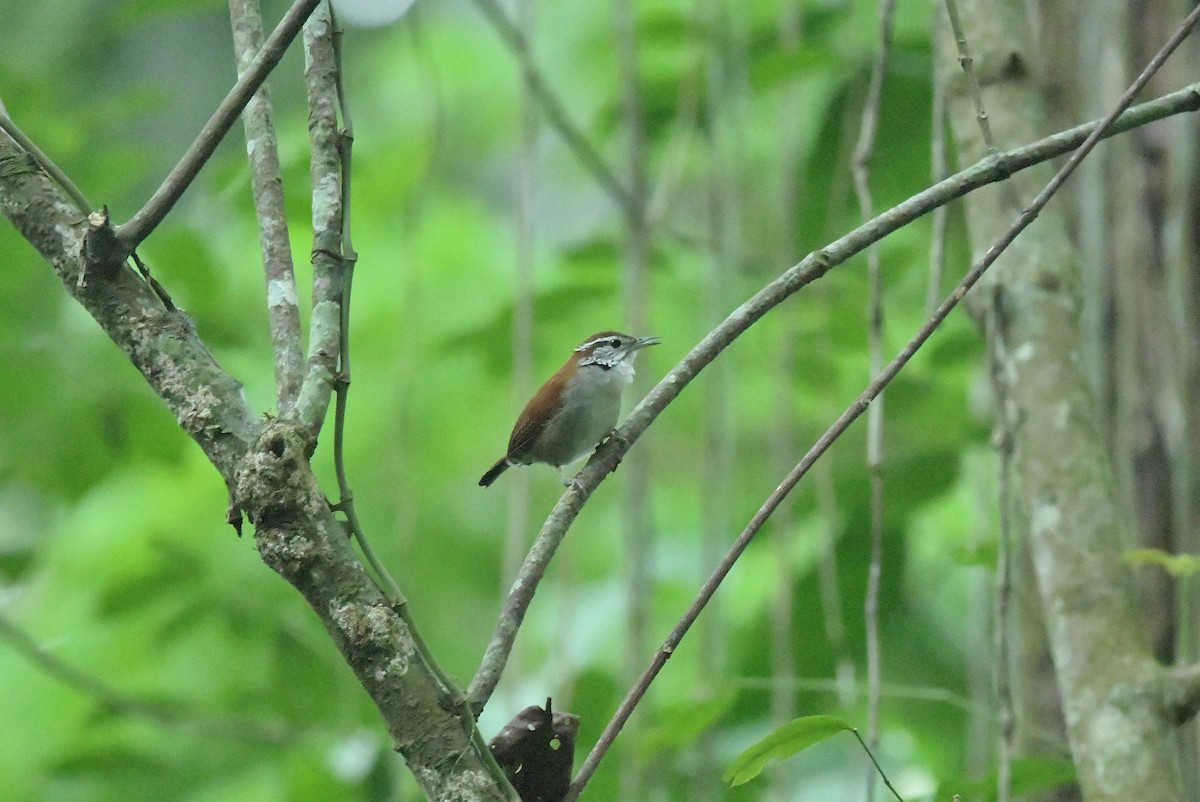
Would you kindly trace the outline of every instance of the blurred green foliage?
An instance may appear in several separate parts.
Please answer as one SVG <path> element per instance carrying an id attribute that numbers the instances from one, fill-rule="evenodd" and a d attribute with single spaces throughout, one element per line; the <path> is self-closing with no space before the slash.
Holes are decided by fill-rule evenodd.
<path id="1" fill-rule="evenodd" d="M 66 295 L 32 249 L 3 224 L 0 247 L 7 278 L 0 316 L 0 609 L 53 657 L 121 695 L 115 703 L 65 682 L 0 640 L 0 764 L 6 798 L 29 800 L 376 800 L 418 797 L 371 706 L 304 603 L 225 525 L 223 484 L 128 363 Z M 345 32 L 346 78 L 355 125 L 354 238 L 358 250 L 347 461 L 365 529 L 406 592 L 433 650 L 455 677 L 469 681 L 497 615 L 510 475 L 487 492 L 474 483 L 502 449 L 524 388 L 511 388 L 518 86 L 515 60 L 471 3 L 421 3 L 395 26 Z M 643 380 L 658 380 L 714 322 L 701 311 L 713 291 L 727 313 L 794 261 L 859 223 L 847 168 L 877 33 L 874 2 L 804 1 L 802 45 L 790 55 L 778 45 L 778 3 L 739 4 L 700 20 L 693 2 L 658 0 L 636 4 L 650 174 L 673 170 L 665 220 L 693 242 L 656 229 L 650 275 L 651 330 L 665 343 L 639 360 Z M 933 794 L 941 778 L 986 774 L 968 734 L 988 699 L 970 695 L 968 662 L 987 660 L 988 572 L 968 555 L 990 554 L 995 537 L 977 339 L 968 320 L 955 315 L 888 391 L 883 640 L 885 695 L 881 761 L 909 799 Z M 716 636 L 685 640 L 586 796 L 616 800 L 621 765 L 649 766 L 668 798 L 689 800 L 697 778 L 711 777 L 713 799 L 760 799 L 765 779 L 728 790 L 718 780 L 731 758 L 770 729 L 770 612 L 785 584 L 794 595 L 792 633 L 798 715 L 828 714 L 865 724 L 862 600 L 869 549 L 869 487 L 860 425 L 824 458 L 829 497 L 819 502 L 815 473 L 795 491 L 784 528 L 771 524 L 732 574 L 712 610 Z M 218 2 L 55 0 L 10 7 L 0 39 L 0 96 L 9 112 L 90 196 L 121 220 L 134 213 L 203 123 L 234 77 L 225 8 Z M 715 525 L 730 542 L 786 470 L 867 383 L 865 272 L 859 258 L 789 301 L 723 354 L 732 470 L 718 521 L 700 491 L 714 377 L 702 375 L 636 445 L 654 472 L 651 640 L 663 639 L 712 567 L 700 548 L 700 531 Z M 590 747 L 648 654 L 626 655 L 622 510 L 626 479 L 620 470 L 599 489 L 570 534 L 531 611 L 509 671 L 480 724 L 488 737 L 517 710 L 553 695 L 555 707 L 582 715 L 581 752 Z M 141 253 L 263 413 L 274 403 L 257 232 L 238 128 L 165 224 Z M 545 123 L 536 140 L 536 374 L 545 377 L 584 334 L 621 325 L 622 216 Z M 538 4 L 535 58 L 570 113 L 610 165 L 621 165 L 625 146 L 612 28 L 607 4 Z M 930 56 L 925 5 L 901 4 L 871 181 L 881 210 L 928 184 Z M 294 48 L 271 79 L 299 283 L 308 284 L 307 140 L 300 55 Z M 921 220 L 883 243 L 889 357 L 924 321 L 930 224 Z M 867 769 L 857 747 L 828 742 L 785 763 L 798 798 L 846 798 Z M 723 125 L 732 259 L 713 286 L 705 219 L 712 119 Z M 561 491 L 553 470 L 530 468 L 534 526 Z M 818 575 L 828 536 L 836 559 L 836 610 L 824 609 Z M 948 273 L 961 273 L 967 256 L 958 218 L 953 220 Z M 799 192 L 798 219 L 780 217 L 782 181 Z M 707 92 L 705 74 L 721 61 L 729 72 L 723 95 Z M 328 435 L 314 461 L 333 494 Z M 781 176 L 782 148 L 796 148 L 799 172 Z M 781 131 L 782 106 L 795 96 L 795 126 Z M 828 638 L 833 618 L 846 629 L 841 649 Z"/>

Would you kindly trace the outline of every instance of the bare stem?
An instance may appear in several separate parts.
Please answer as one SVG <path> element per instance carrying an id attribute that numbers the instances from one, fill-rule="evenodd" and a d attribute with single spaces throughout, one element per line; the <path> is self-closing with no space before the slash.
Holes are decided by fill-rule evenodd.
<path id="1" fill-rule="evenodd" d="M 547 122 L 556 130 L 580 162 L 618 207 L 627 212 L 634 200 L 631 194 L 582 132 L 569 118 L 560 100 L 550 88 L 544 76 L 534 63 L 526 36 L 509 18 L 496 0 L 475 0 L 485 17 L 514 52 L 521 66 L 529 90 L 540 105 Z"/>
<path id="2" fill-rule="evenodd" d="M 0 635 L 13 649 L 39 668 L 44 674 L 84 695 L 100 708 L 119 715 L 137 716 L 167 728 L 191 731 L 221 739 L 236 739 L 275 744 L 285 743 L 293 734 L 284 722 L 259 721 L 239 716 L 216 716 L 188 710 L 181 705 L 159 700 L 147 700 L 130 696 L 112 687 L 106 682 L 63 661 L 41 646 L 31 635 L 5 616 L 0 614 Z"/>
<path id="3" fill-rule="evenodd" d="M 974 69 L 974 63 L 969 51 L 968 45 L 957 7 L 957 0 L 945 0 L 945 5 L 959 55 L 959 61 L 967 79 L 969 91 L 975 106 L 977 120 L 985 146 L 990 153 L 997 149 L 990 127 L 990 121 L 983 102 L 980 85 Z"/>
<path id="4" fill-rule="evenodd" d="M 296 401 L 303 373 L 304 355 L 300 328 L 297 292 L 285 206 L 281 171 L 273 119 L 273 110 L 268 88 L 265 82 L 252 97 L 243 114 L 253 198 L 258 222 L 266 283 L 269 326 L 273 345 L 277 410 L 285 415 Z M 231 21 L 239 77 L 251 68 L 262 41 L 261 7 L 258 0 L 230 0 Z"/>
<path id="5" fill-rule="evenodd" d="M 252 63 L 242 74 L 205 125 L 197 137 L 148 202 L 126 223 L 117 227 L 114 233 L 127 250 L 132 251 L 157 227 L 190 185 L 273 68 L 280 60 L 320 0 L 296 0 L 272 33 Z"/>
<path id="6" fill-rule="evenodd" d="M 884 414 L 883 396 L 869 410 L 866 461 L 870 476 L 871 498 L 870 560 L 863 607 L 866 639 L 868 696 L 867 701 L 867 740 L 873 748 L 878 748 L 882 662 L 878 610 L 882 575 L 884 510 L 883 450 Z M 869 220 L 874 214 L 873 199 L 870 187 L 870 162 L 874 151 L 883 86 L 892 47 L 895 0 L 882 0 L 879 7 L 880 43 L 875 55 L 857 143 L 852 164 L 855 187 L 862 219 Z M 869 291 L 868 330 L 871 376 L 877 376 L 883 365 L 883 294 L 879 249 L 874 246 L 867 249 Z M 874 797 L 876 772 L 867 772 L 866 799 L 870 802 Z"/>
<path id="7" fill-rule="evenodd" d="M 998 296 L 994 296 L 987 319 L 988 352 L 994 397 L 996 427 L 992 438 L 998 454 L 999 528 L 995 589 L 994 654 L 993 662 L 999 725 L 997 780 L 997 802 L 1009 802 L 1011 795 L 1011 771 L 1014 752 L 1015 718 L 1010 671 L 1011 661 L 1010 634 L 1010 603 L 1012 595 L 1011 494 L 1012 435 L 1005 409 L 1007 402 L 1004 386 L 998 375 L 1001 363 L 1000 350 L 1004 347 L 1000 332 L 1004 330 L 998 316 L 1003 313 Z"/>

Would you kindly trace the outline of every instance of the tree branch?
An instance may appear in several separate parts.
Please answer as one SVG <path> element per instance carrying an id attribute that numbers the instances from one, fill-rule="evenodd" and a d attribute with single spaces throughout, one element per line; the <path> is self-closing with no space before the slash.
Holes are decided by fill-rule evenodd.
<path id="1" fill-rule="evenodd" d="M 313 284 L 307 370 L 296 406 L 296 418 L 304 428 L 311 444 L 315 444 L 327 413 L 338 372 L 342 319 L 342 298 L 345 266 L 342 252 L 343 206 L 341 159 L 337 118 L 338 105 L 336 56 L 333 45 L 333 29 L 327 6 L 321 6 L 305 27 L 305 77 L 308 96 L 309 120 L 308 126 L 312 147 L 311 165 L 313 244 L 312 248 Z"/>
<path id="2" fill-rule="evenodd" d="M 1028 227 L 1136 95 L 1200 17 L 1199 6 L 1177 34 L 1152 61 L 1106 117 L 1098 124 L 1045 186 L 976 263 L 921 329 L 816 443 L 769 497 L 731 547 L 700 591 L 682 619 L 672 631 L 634 687 L 629 692 L 584 763 L 562 802 L 573 802 L 592 775 L 606 752 L 651 684 L 750 542 L 769 517 L 816 461 L 897 375 L 971 289 L 1024 229 Z M 1133 650 L 1119 651 L 1121 655 L 1134 654 Z"/>
<path id="3" fill-rule="evenodd" d="M 216 715 L 188 709 L 182 704 L 137 698 L 121 692 L 100 679 L 64 662 L 45 649 L 31 635 L 4 616 L 0 614 L 0 637 L 47 675 L 89 698 L 98 706 L 117 715 L 137 716 L 164 727 L 194 732 L 220 739 L 238 739 L 273 744 L 282 744 L 297 734 L 286 722 L 260 720 L 234 715 Z"/>
<path id="4" fill-rule="evenodd" d="M 524 33 L 510 20 L 497 0 L 475 0 L 487 19 L 513 51 L 521 67 L 526 85 L 541 107 L 546 119 L 559 134 L 580 162 L 623 213 L 628 214 L 635 201 L 630 193 L 577 126 L 572 123 L 557 96 L 553 93 L 543 75 L 534 62 Z"/>
<path id="5" fill-rule="evenodd" d="M 881 699 L 882 652 L 879 634 L 879 600 L 882 582 L 884 510 L 884 400 L 882 393 L 868 411 L 866 464 L 870 479 L 870 557 L 863 607 L 867 663 L 867 735 L 868 753 L 879 748 L 879 722 Z M 880 23 L 880 44 L 875 54 L 857 142 L 852 159 L 853 178 L 861 216 L 869 220 L 874 214 L 874 203 L 870 185 L 870 163 L 873 158 L 883 89 L 893 41 L 895 0 L 881 0 L 878 12 Z M 868 276 L 868 337 L 870 372 L 872 378 L 879 376 L 883 365 L 883 291 L 879 248 L 867 248 Z M 876 771 L 867 771 L 866 799 L 875 799 Z"/>
<path id="6" fill-rule="evenodd" d="M 250 67 L 244 72 L 215 111 L 191 145 L 148 202 L 126 223 L 115 228 L 116 236 L 128 253 L 133 251 L 167 215 L 199 172 L 284 53 L 320 0 L 297 0 L 270 36 Z"/>
<path id="7" fill-rule="evenodd" d="M 587 463 L 545 521 L 513 585 L 480 666 L 467 692 L 474 710 L 482 710 L 498 682 L 527 609 L 552 556 L 588 497 L 650 424 L 702 369 L 712 362 L 740 334 L 785 299 L 887 235 L 931 211 L 978 188 L 1077 148 L 1099 125 L 1093 121 L 1021 147 L 989 157 L 906 200 L 801 261 L 758 292 L 709 333 L 642 400 L 616 432 Z M 1103 130 L 1105 138 L 1171 115 L 1200 109 L 1200 83 L 1130 109 Z"/>
<path id="8" fill-rule="evenodd" d="M 1015 502 L 1019 503 L 1071 747 L 1083 797 L 1098 802 L 1132 799 L 1179 800 L 1191 798 L 1179 771 L 1178 744 L 1169 729 L 1169 709 L 1162 695 L 1168 673 L 1153 659 L 1142 636 L 1135 610 L 1137 594 L 1120 554 L 1127 548 L 1126 518 L 1114 487 L 1112 464 L 1081 358 L 1079 259 L 1062 215 L 1049 213 L 1008 255 L 1004 268 L 995 274 L 993 292 L 978 299 L 996 304 L 997 374 L 1005 404 L 994 412 L 1011 431 Z M 980 63 L 1025 64 L 1027 33 L 1009 27 L 1025 10 L 1018 0 L 976 3 L 964 20 L 971 25 L 970 40 L 986 48 Z M 1020 141 L 1041 122 L 1038 87 L 1024 71 L 1010 69 L 985 85 L 1000 141 Z M 976 247 L 994 238 L 1006 199 L 999 193 L 979 194 L 966 203 L 968 226 Z M 985 150 L 964 89 L 959 85 L 954 118 L 959 152 L 966 159 Z M 1200 19 L 1200 8 L 1195 9 L 1122 97 L 1118 107 L 1128 103 Z M 1072 167 L 1082 156 L 1082 147 L 1064 167 Z M 1038 198 L 1061 181 L 1061 171 Z"/>
<path id="9" fill-rule="evenodd" d="M 411 630 L 364 573 L 310 468 L 306 429 L 283 417 L 265 423 L 252 414 L 242 399 L 240 384 L 220 369 L 185 314 L 165 311 L 156 294 L 129 269 L 82 283 L 85 221 L 57 187 L 8 136 L 0 134 L 0 209 L 52 266 L 71 295 L 77 299 L 126 354 L 176 416 L 181 427 L 197 441 L 231 488 L 231 494 L 256 528 L 256 543 L 263 560 L 303 594 L 380 712 L 396 745 L 429 798 L 512 802 L 510 786 L 495 779 L 493 763 L 472 721 L 425 660 Z"/>
<path id="10" fill-rule="evenodd" d="M 243 114 L 253 198 L 258 219 L 266 285 L 269 324 L 273 346 L 277 411 L 285 415 L 296 401 L 303 373 L 304 353 L 301 337 L 297 288 L 293 265 L 271 98 L 265 82 L 247 104 Z M 258 0 L 230 0 L 231 23 L 239 77 L 252 68 L 254 59 L 262 46 L 262 28 L 261 9 Z"/>

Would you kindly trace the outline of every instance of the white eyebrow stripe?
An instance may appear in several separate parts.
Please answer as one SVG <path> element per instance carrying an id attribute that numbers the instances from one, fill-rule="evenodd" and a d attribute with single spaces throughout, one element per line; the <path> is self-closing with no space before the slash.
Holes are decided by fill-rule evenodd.
<path id="1" fill-rule="evenodd" d="M 584 343 L 576 348 L 574 352 L 581 352 L 590 348 L 597 344 L 609 339 L 613 338 L 613 335 L 605 335 L 607 336 L 600 337 Z"/>

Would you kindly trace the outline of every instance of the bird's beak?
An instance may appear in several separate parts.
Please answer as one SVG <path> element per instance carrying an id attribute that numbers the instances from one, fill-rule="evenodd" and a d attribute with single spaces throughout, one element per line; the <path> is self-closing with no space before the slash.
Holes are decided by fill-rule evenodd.
<path id="1" fill-rule="evenodd" d="M 654 336 L 643 337 L 637 338 L 633 345 L 633 350 L 639 350 L 647 346 L 656 345 L 661 343 L 661 338 Z"/>

